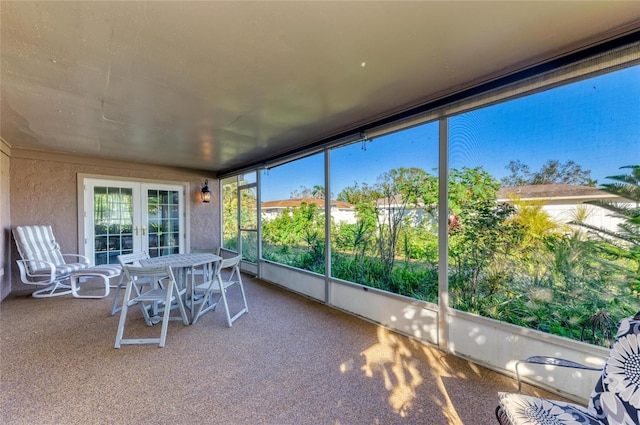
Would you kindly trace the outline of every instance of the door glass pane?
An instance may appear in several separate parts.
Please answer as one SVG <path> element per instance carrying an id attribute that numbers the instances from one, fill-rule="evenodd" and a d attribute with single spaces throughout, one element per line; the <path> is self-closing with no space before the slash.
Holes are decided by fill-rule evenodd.
<path id="1" fill-rule="evenodd" d="M 85 254 L 93 260 L 95 264 L 117 263 L 117 255 L 146 250 L 151 256 L 156 256 L 183 252 L 185 239 L 184 222 L 184 197 L 183 188 L 178 185 L 145 184 L 134 182 L 85 179 L 84 211 L 91 211 L 85 217 Z"/>
<path id="2" fill-rule="evenodd" d="M 148 219 L 147 227 L 148 231 L 148 239 L 149 255 L 152 257 L 179 253 L 179 233 L 180 226 L 179 223 L 180 216 L 179 201 L 179 191 L 149 189 L 147 190 L 148 204 L 147 202 Z"/>
<path id="3" fill-rule="evenodd" d="M 94 187 L 94 231 L 95 239 L 94 264 L 117 264 L 117 256 L 121 254 L 132 253 L 133 199 L 132 189 L 112 187 Z"/>

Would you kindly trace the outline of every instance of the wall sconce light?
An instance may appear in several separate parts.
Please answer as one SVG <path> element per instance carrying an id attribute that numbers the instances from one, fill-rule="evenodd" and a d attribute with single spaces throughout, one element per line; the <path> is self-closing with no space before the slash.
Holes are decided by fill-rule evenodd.
<path id="1" fill-rule="evenodd" d="M 208 179 L 205 179 L 204 185 L 203 186 L 201 190 L 201 198 L 203 203 L 209 203 L 211 199 L 211 192 L 208 185 Z"/>

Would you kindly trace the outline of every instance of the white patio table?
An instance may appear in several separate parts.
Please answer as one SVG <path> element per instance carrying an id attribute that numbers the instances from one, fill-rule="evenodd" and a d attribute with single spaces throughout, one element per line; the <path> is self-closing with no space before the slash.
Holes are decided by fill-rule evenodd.
<path id="1" fill-rule="evenodd" d="M 179 289 L 186 289 L 185 294 L 190 294 L 185 301 L 185 305 L 189 311 L 189 322 L 193 322 L 194 306 L 193 300 L 194 296 L 193 291 L 195 287 L 195 268 L 202 267 L 204 276 L 212 276 L 214 264 L 222 259 L 222 257 L 211 253 L 188 253 L 186 254 L 174 254 L 141 260 L 140 261 L 141 266 L 170 266 L 174 272 Z M 187 271 L 191 271 L 191 279 L 187 279 Z"/>

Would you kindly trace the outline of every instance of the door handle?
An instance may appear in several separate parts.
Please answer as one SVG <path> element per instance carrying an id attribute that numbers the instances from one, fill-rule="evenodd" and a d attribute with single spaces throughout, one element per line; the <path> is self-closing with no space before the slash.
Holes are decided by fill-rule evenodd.
<path id="1" fill-rule="evenodd" d="M 136 224 L 135 229 L 135 235 L 138 236 L 139 232 L 139 228 Z"/>
<path id="2" fill-rule="evenodd" d="M 142 235 L 145 236 L 146 234 L 146 226 L 142 226 Z"/>

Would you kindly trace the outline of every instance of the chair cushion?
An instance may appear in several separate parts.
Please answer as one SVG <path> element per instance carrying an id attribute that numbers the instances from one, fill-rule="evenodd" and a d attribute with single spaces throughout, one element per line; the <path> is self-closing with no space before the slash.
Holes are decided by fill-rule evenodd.
<path id="1" fill-rule="evenodd" d="M 589 412 L 587 408 L 581 406 L 576 404 L 540 398 L 514 393 L 499 392 L 499 400 L 504 414 L 513 425 L 529 425 L 542 424 L 547 425 L 576 424 L 603 425 L 600 421 Z"/>
<path id="2" fill-rule="evenodd" d="M 108 264 L 103 264 L 92 267 L 86 268 L 81 268 L 74 270 L 73 274 L 77 276 L 104 276 L 108 278 L 120 275 L 122 271 L 122 267 L 120 265 Z"/>
<path id="3" fill-rule="evenodd" d="M 57 266 L 66 264 L 59 246 L 55 239 L 51 226 L 39 225 L 33 226 L 19 226 L 14 229 L 14 236 L 18 250 L 23 260 L 37 260 L 46 261 L 52 263 Z M 44 272 L 50 269 L 43 262 L 27 262 L 27 267 L 30 273 Z M 74 270 L 57 272 L 56 270 L 56 274 L 67 274 Z"/>
<path id="4" fill-rule="evenodd" d="M 65 276 L 77 271 L 86 269 L 87 265 L 83 263 L 66 263 L 64 264 L 60 264 L 56 265 L 56 276 Z"/>
<path id="5" fill-rule="evenodd" d="M 589 405 L 590 412 L 605 424 L 614 425 L 640 424 L 640 320 L 628 318 L 621 321 L 614 345 L 606 362 L 601 376 L 598 380 L 591 397 Z"/>

